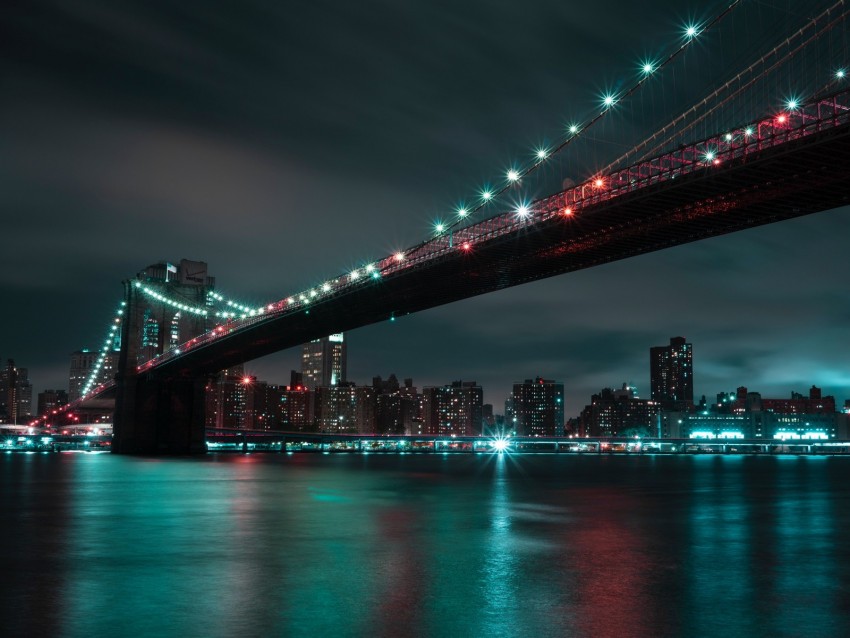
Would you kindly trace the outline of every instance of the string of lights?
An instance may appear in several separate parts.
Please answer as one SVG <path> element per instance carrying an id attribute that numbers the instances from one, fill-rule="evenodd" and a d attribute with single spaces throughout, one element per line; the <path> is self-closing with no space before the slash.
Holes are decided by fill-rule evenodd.
<path id="1" fill-rule="evenodd" d="M 583 124 L 570 124 L 565 138 L 552 149 L 539 148 L 534 151 L 534 161 L 524 168 L 514 165 L 506 172 L 506 181 L 494 189 L 486 188 L 480 192 L 478 203 L 470 207 L 462 206 L 455 212 L 456 216 L 454 221 L 448 223 L 438 222 L 435 228 L 437 235 L 441 235 L 466 222 L 470 217 L 497 199 L 526 176 L 534 172 L 555 155 L 566 149 L 570 144 L 584 134 L 607 115 L 614 107 L 637 92 L 651 77 L 656 75 L 685 52 L 699 36 L 715 26 L 740 4 L 742 0 L 735 0 L 712 19 L 702 24 L 689 24 L 684 29 L 682 42 L 661 61 L 645 60 L 640 63 L 640 75 L 631 87 L 620 92 L 610 93 L 601 96 L 601 111 Z M 521 202 L 516 212 L 523 216 L 522 208 L 527 206 Z"/>
<path id="2" fill-rule="evenodd" d="M 89 375 L 81 390 L 83 396 L 87 395 L 98 386 L 98 378 L 111 348 L 114 348 L 115 344 L 120 342 L 120 336 L 118 332 L 122 322 L 126 301 L 121 301 L 119 306 L 111 323 L 107 336 L 102 345 L 97 359 L 94 366 L 92 367 Z"/>
<path id="3" fill-rule="evenodd" d="M 763 76 L 770 73 L 792 58 L 806 47 L 816 42 L 827 32 L 846 19 L 849 11 L 846 10 L 813 34 L 796 47 L 787 51 L 778 60 L 755 77 L 740 86 L 713 107 L 692 119 L 693 115 L 736 83 L 775 56 L 783 49 L 790 46 L 798 38 L 804 35 L 824 18 L 829 16 L 840 6 L 845 5 L 845 0 L 840 0 L 833 5 L 809 21 L 797 31 L 753 63 L 661 128 L 600 170 L 600 174 L 604 174 L 620 166 L 638 152 L 644 149 L 684 121 L 688 122 L 687 126 L 677 130 L 679 135 L 692 129 L 732 99 L 749 88 Z M 673 137 L 668 137 L 643 153 L 637 161 L 641 161 L 660 152 L 663 148 L 672 142 Z M 834 72 L 834 80 L 842 80 L 847 72 L 841 67 Z M 792 97 L 787 103 L 795 101 Z"/>

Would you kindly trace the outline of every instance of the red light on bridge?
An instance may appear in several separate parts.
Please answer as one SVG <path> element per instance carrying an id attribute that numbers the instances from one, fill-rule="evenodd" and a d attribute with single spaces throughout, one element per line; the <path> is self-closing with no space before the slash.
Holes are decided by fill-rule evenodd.
<path id="1" fill-rule="evenodd" d="M 780 114 L 776 119 L 777 123 L 782 124 L 784 124 L 787 120 L 787 116 L 784 114 Z"/>
<path id="2" fill-rule="evenodd" d="M 471 244 L 468 242 L 464 242 L 462 245 L 462 249 L 465 251 L 467 251 L 471 250 Z"/>
<path id="3" fill-rule="evenodd" d="M 563 214 L 566 216 L 571 216 L 573 212 L 572 209 L 573 208 L 568 207 L 564 209 Z"/>
<path id="4" fill-rule="evenodd" d="M 595 188 L 602 188 L 604 185 L 604 181 L 602 178 L 598 178 L 594 180 L 593 184 Z"/>

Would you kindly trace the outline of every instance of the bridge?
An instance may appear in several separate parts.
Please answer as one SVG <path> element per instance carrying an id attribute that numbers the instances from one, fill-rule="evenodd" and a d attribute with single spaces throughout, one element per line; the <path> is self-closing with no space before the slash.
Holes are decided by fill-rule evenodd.
<path id="1" fill-rule="evenodd" d="M 116 394 L 114 451 L 121 453 L 192 453 L 205 451 L 204 388 L 208 379 L 228 367 L 326 336 L 502 289 L 728 233 L 847 205 L 850 194 L 850 90 L 832 85 L 807 100 L 791 101 L 778 110 L 765 105 L 762 117 L 716 131 L 714 135 L 674 147 L 619 168 L 597 172 L 578 185 L 477 221 L 466 211 L 426 240 L 257 309 L 231 304 L 237 311 L 212 314 L 206 286 L 161 285 L 141 276 L 125 281 L 125 298 L 113 331 L 120 328 L 121 350 L 115 381 L 88 390 L 85 400 Z M 162 342 L 157 353 L 144 360 L 140 339 L 150 307 L 169 307 L 192 339 L 167 347 Z M 543 150 L 537 161 L 521 173 L 513 170 L 503 188 L 482 198 L 488 200 L 512 189 L 547 158 Z M 602 113 L 572 133 L 576 137 L 599 119 L 616 100 L 607 100 Z"/>

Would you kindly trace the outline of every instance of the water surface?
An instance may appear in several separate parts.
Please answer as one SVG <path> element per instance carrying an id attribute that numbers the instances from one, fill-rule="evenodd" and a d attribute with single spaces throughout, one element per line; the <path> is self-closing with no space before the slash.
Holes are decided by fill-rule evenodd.
<path id="1" fill-rule="evenodd" d="M 850 628 L 850 459 L 813 457 L 490 455 L 467 456 L 223 455 L 184 459 L 145 459 L 99 454 L 7 454 L 0 456 L 3 522 L 0 609 L 3 636 L 221 636 L 725 636 L 848 636 Z"/>

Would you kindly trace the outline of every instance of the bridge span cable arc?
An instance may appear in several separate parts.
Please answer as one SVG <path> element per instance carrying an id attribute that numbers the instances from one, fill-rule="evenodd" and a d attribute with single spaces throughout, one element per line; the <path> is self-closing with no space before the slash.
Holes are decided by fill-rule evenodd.
<path id="1" fill-rule="evenodd" d="M 690 25 L 686 28 L 684 41 L 676 48 L 660 63 L 645 62 L 642 67 L 642 74 L 631 87 L 623 91 L 603 96 L 603 109 L 585 123 L 571 125 L 568 130 L 569 135 L 551 149 L 541 149 L 536 152 L 537 160 L 524 169 L 511 168 L 507 173 L 508 180 L 496 189 L 487 191 L 478 203 L 470 207 L 461 209 L 464 214 L 459 214 L 455 220 L 448 224 L 437 234 L 444 234 L 469 221 L 468 218 L 496 200 L 524 177 L 534 172 L 553 156 L 568 148 L 572 143 L 605 117 L 612 108 L 637 92 L 648 80 L 673 62 L 687 50 L 696 40 L 698 36 L 715 27 L 740 4 L 743 0 L 734 0 L 726 8 L 710 20 L 700 25 Z"/>
<path id="2" fill-rule="evenodd" d="M 767 53 L 678 116 L 673 120 L 601 169 L 599 173 L 604 174 L 618 168 L 637 152 L 641 151 L 706 105 L 748 74 L 752 74 L 758 66 L 763 65 L 772 57 L 777 55 L 782 48 L 790 46 L 796 38 L 801 37 L 822 19 L 829 16 L 840 6 L 845 6 L 845 0 L 840 0 L 815 17 L 808 20 L 806 24 Z M 689 122 L 687 126 L 677 131 L 678 136 L 691 130 L 732 99 L 751 87 L 763 77 L 780 67 L 785 63 L 848 17 L 848 9 L 844 11 L 793 49 L 788 51 L 769 67 L 736 89 L 732 93 L 708 110 Z M 643 153 L 636 161 L 642 161 L 659 153 L 673 141 L 675 136 L 671 135 Z M 809 97 L 814 98 L 824 90 L 815 92 Z M 836 79 L 843 79 L 842 75 Z"/>

